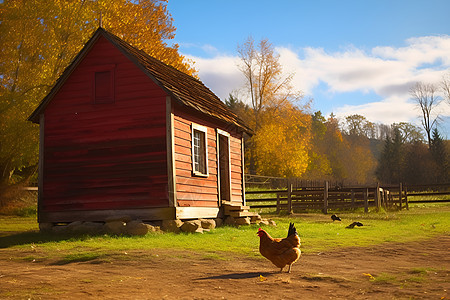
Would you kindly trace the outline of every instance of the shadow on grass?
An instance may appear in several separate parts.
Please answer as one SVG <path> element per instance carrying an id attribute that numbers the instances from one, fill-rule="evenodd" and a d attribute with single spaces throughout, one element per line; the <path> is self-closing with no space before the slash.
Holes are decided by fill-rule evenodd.
<path id="1" fill-rule="evenodd" d="M 69 235 L 71 234 L 60 235 L 40 233 L 39 231 L 26 231 L 28 232 L 15 233 L 4 236 L 0 236 L 0 249 L 8 248 L 10 247 L 31 244 L 37 244 L 51 242 L 67 241 L 75 238 L 80 239 L 89 238 L 93 235 L 88 236 L 84 235 Z M 83 251 L 81 252 L 68 254 L 55 261 L 48 263 L 51 265 L 65 265 L 73 263 L 88 262 L 92 264 L 99 264 L 104 263 L 107 259 L 107 255 L 103 253 L 99 253 L 94 251 Z M 38 258 L 31 256 L 33 260 Z M 28 256 L 23 259 L 30 259 Z"/>
<path id="2" fill-rule="evenodd" d="M 91 252 L 87 252 L 85 253 L 80 253 L 68 255 L 66 256 L 62 259 L 52 263 L 49 265 L 65 265 L 73 263 L 85 262 L 89 262 L 92 264 L 100 264 L 104 262 L 105 261 L 97 260 L 100 259 L 105 256 L 104 255 L 97 253 Z"/>
<path id="3" fill-rule="evenodd" d="M 59 235 L 42 233 L 38 231 L 26 231 L 28 232 L 13 233 L 9 235 L 0 236 L 0 249 L 29 244 L 36 243 L 56 242 L 60 241 L 69 240 L 75 238 L 83 238 L 83 236 L 64 234 Z"/>

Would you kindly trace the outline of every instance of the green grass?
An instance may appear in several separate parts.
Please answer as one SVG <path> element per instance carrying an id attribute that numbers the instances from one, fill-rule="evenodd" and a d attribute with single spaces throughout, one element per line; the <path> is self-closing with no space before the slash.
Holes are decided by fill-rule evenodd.
<path id="1" fill-rule="evenodd" d="M 429 274 L 439 272 L 443 270 L 439 270 L 432 268 L 414 268 L 408 271 L 396 273 L 395 274 L 383 272 L 377 275 L 365 274 L 364 275 L 368 276 L 369 280 L 375 284 L 386 284 L 386 283 L 390 284 L 397 285 L 403 288 L 407 288 L 408 286 L 413 285 L 422 284 L 428 280 L 430 280 Z"/>
<path id="2" fill-rule="evenodd" d="M 0 248 L 13 248 L 26 253 L 26 259 L 42 261 L 48 259 L 56 260 L 62 264 L 78 261 L 101 260 L 107 260 L 112 257 L 119 259 L 127 259 L 127 253 L 158 249 L 170 249 L 174 251 L 164 251 L 168 255 L 178 255 L 192 251 L 201 255 L 205 259 L 226 259 L 231 254 L 244 255 L 252 257 L 259 257 L 258 247 L 259 240 L 256 234 L 259 226 L 254 225 L 237 228 L 231 227 L 221 227 L 203 234 L 176 234 L 170 233 L 162 234 L 150 233 L 143 237 L 115 236 L 81 236 L 76 237 L 47 235 L 39 233 L 35 218 L 27 217 L 2 217 L 0 219 Z M 450 205 L 420 208 L 414 207 L 408 211 L 371 213 L 338 213 L 343 222 L 331 222 L 330 214 L 324 215 L 319 213 L 301 214 L 290 216 L 272 216 L 277 223 L 276 227 L 268 226 L 262 227 L 274 237 L 286 237 L 289 222 L 295 222 L 302 241 L 302 251 L 306 253 L 315 253 L 342 247 L 357 246 L 366 246 L 390 242 L 405 242 L 423 239 L 437 235 L 450 234 Z M 345 227 L 354 221 L 361 221 L 365 226 L 351 229 Z M 147 255 L 148 259 L 152 257 Z"/>
<path id="3" fill-rule="evenodd" d="M 4 216 L 0 215 L 0 237 L 10 232 L 23 232 L 27 231 L 38 230 L 38 226 L 37 219 L 35 215 L 27 216 Z"/>
<path id="4" fill-rule="evenodd" d="M 378 284 L 391 283 L 396 283 L 397 281 L 397 276 L 394 275 L 389 273 L 381 273 L 377 276 L 374 276 L 372 280 L 371 278 L 371 281 Z"/>

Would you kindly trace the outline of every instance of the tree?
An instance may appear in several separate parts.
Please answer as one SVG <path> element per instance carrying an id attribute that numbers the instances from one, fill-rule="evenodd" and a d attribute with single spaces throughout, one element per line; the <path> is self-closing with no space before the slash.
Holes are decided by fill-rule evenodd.
<path id="1" fill-rule="evenodd" d="M 437 120 L 437 116 L 433 115 L 434 110 L 439 103 L 441 99 L 436 94 L 437 90 L 437 86 L 433 84 L 427 84 L 419 82 L 414 85 L 414 87 L 409 91 L 412 98 L 420 108 L 422 115 L 422 125 L 427 135 L 427 138 L 429 149 L 431 144 L 431 133 L 434 126 Z"/>
<path id="2" fill-rule="evenodd" d="M 227 99 L 225 99 L 225 105 L 226 105 L 236 114 L 245 122 L 249 125 L 251 120 L 250 121 L 251 110 L 249 106 L 240 100 L 237 96 L 230 93 Z"/>
<path id="3" fill-rule="evenodd" d="M 381 140 L 385 140 L 388 137 L 392 137 L 392 127 L 388 125 L 379 123 L 379 124 L 376 125 L 377 129 L 377 138 Z"/>
<path id="4" fill-rule="evenodd" d="M 331 179 L 332 171 L 330 162 L 328 159 L 326 151 L 326 146 L 327 142 L 326 137 L 327 131 L 326 120 L 320 111 L 316 111 L 312 116 L 311 121 L 311 133 L 312 137 L 308 155 L 309 157 L 309 163 L 306 172 L 303 176 L 304 178 L 312 180 L 320 180 Z"/>
<path id="5" fill-rule="evenodd" d="M 256 47 L 253 38 L 248 37 L 244 44 L 238 46 L 237 50 L 241 61 L 240 65 L 238 66 L 240 70 L 246 78 L 246 89 L 250 98 L 255 117 L 255 126 L 254 130 L 257 131 L 260 125 L 259 116 L 262 110 L 268 107 L 278 107 L 283 105 L 287 102 L 292 102 L 300 98 L 300 94 L 292 89 L 291 82 L 293 74 L 289 74 L 283 77 L 282 67 L 279 61 L 279 55 L 275 53 L 273 46 L 267 39 L 261 40 Z"/>
<path id="6" fill-rule="evenodd" d="M 376 172 L 378 180 L 384 183 L 397 183 L 401 181 L 403 172 L 403 144 L 401 134 L 399 130 L 395 129 L 393 138 L 387 137 L 385 143 L 382 153 L 380 157 L 378 166 Z"/>
<path id="7" fill-rule="evenodd" d="M 448 103 L 449 105 L 450 103 L 450 72 L 443 76 L 441 84 L 441 88 Z"/>
<path id="8" fill-rule="evenodd" d="M 339 128 L 339 122 L 337 118 L 336 119 L 333 113 L 332 113 L 325 124 L 327 129 L 324 139 L 325 141 L 325 152 L 331 167 L 332 173 L 332 177 L 336 180 L 344 180 L 348 175 L 345 163 L 342 158 L 346 155 L 344 140 L 342 133 Z"/>
<path id="9" fill-rule="evenodd" d="M 436 128 L 434 128 L 432 136 L 430 152 L 436 164 L 436 170 L 435 174 L 436 178 L 436 182 L 443 183 L 447 183 L 450 179 L 450 165 L 449 156 L 446 148 L 443 139 Z"/>
<path id="10" fill-rule="evenodd" d="M 392 131 L 398 130 L 400 133 L 402 140 L 403 143 L 412 143 L 420 141 L 423 141 L 423 135 L 419 127 L 413 124 L 405 122 L 401 122 L 399 123 L 394 123 L 391 125 Z"/>
<path id="11" fill-rule="evenodd" d="M 252 139 L 254 144 L 255 164 L 257 173 L 262 175 L 288 177 L 300 177 L 306 170 L 309 158 L 308 153 L 310 142 L 310 116 L 304 113 L 296 107 L 290 105 L 286 105 L 279 109 L 265 110 L 261 115 L 262 119 L 261 126 L 256 134 Z"/>
<path id="12" fill-rule="evenodd" d="M 195 71 L 178 51 L 178 44 L 169 45 L 166 43 L 174 38 L 175 28 L 172 24 L 172 19 L 167 10 L 167 0 L 145 0 L 137 1 L 117 0 L 67 1 L 59 0 L 49 1 L 39 0 L 31 1 L 1 1 L 0 6 L 0 159 L 0 183 L 10 182 L 15 171 L 37 164 L 38 154 L 38 127 L 25 120 L 47 93 L 56 80 L 98 27 L 100 14 L 102 13 L 103 27 L 140 49 L 173 66 L 189 74 L 195 74 Z M 23 174 L 25 179 L 30 174 Z"/>
<path id="13" fill-rule="evenodd" d="M 350 115 L 345 118 L 346 122 L 345 126 L 347 130 L 346 130 L 348 135 L 353 136 L 364 136 L 368 138 L 374 138 L 375 136 L 375 124 L 369 121 L 364 116 L 357 114 L 353 114 L 355 115 Z"/>
<path id="14" fill-rule="evenodd" d="M 296 156 L 301 164 L 308 159 L 303 156 L 304 150 L 305 144 L 300 145 L 298 151 L 293 151 L 293 143 L 298 142 L 298 138 L 291 135 L 297 133 L 296 126 L 303 127 L 297 123 L 289 124 L 279 117 L 281 116 L 291 119 L 298 115 L 295 111 L 294 103 L 301 98 L 301 94 L 293 90 L 291 83 L 293 74 L 284 75 L 279 59 L 279 55 L 275 51 L 272 45 L 267 39 L 263 39 L 256 45 L 250 36 L 243 44 L 238 46 L 237 50 L 240 58 L 239 68 L 246 79 L 245 88 L 251 105 L 252 117 L 248 122 L 256 134 L 248 141 L 247 156 L 246 161 L 250 164 L 250 173 L 261 172 L 267 175 L 286 174 L 282 176 L 290 176 L 295 173 L 298 177 L 303 167 L 291 169 L 287 166 L 288 162 L 293 162 Z M 266 173 L 274 169 L 270 167 L 271 162 L 268 155 L 281 154 L 277 169 L 274 174 Z M 286 141 L 286 145 L 278 144 L 277 148 L 274 148 L 273 134 L 270 130 L 285 136 L 276 136 L 278 141 Z M 282 155 L 284 150 L 290 153 Z M 302 143 L 308 142 L 307 137 Z M 294 155 L 289 159 L 288 154 Z M 278 119 L 278 123 L 273 122 Z"/>
<path id="15" fill-rule="evenodd" d="M 431 155 L 427 145 L 420 141 L 416 141 L 411 143 L 403 145 L 404 149 L 403 154 L 404 165 L 402 178 L 402 182 L 408 184 L 412 185 L 419 184 L 431 184 L 436 183 L 437 176 L 436 175 L 437 166 Z"/>

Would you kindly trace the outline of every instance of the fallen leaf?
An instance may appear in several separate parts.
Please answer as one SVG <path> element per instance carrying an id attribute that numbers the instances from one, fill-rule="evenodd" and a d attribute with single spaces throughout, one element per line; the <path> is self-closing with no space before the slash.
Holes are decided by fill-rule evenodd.
<path id="1" fill-rule="evenodd" d="M 368 273 L 363 273 L 363 275 L 369 277 L 370 280 L 375 280 L 375 277 Z"/>

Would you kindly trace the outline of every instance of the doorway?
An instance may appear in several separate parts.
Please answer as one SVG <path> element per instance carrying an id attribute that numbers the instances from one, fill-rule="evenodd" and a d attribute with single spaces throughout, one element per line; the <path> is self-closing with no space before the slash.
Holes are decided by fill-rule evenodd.
<path id="1" fill-rule="evenodd" d="M 219 195 L 221 203 L 227 202 L 231 202 L 231 184 L 230 161 L 230 147 L 229 134 L 225 132 L 218 132 L 217 136 L 218 140 L 218 149 L 219 187 Z"/>

